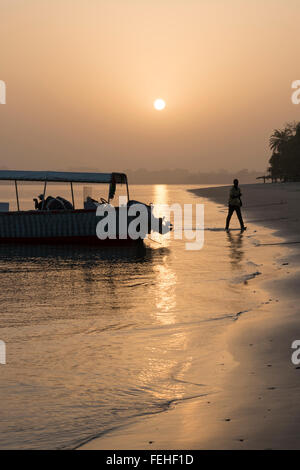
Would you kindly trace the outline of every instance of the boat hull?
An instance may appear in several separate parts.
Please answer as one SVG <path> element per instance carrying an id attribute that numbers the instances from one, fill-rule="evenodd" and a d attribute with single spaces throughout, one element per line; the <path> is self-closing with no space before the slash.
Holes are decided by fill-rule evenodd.
<path id="1" fill-rule="evenodd" d="M 118 237 L 118 231 L 115 239 L 109 238 L 103 239 L 99 239 L 96 234 L 96 227 L 101 218 L 97 216 L 95 210 L 82 210 L 60 211 L 30 211 L 10 212 L 0 213 L 0 243 L 16 243 L 51 244 L 81 244 L 104 245 L 131 245 L 141 243 L 146 236 L 145 234 L 135 241 L 127 235 L 126 239 Z"/>

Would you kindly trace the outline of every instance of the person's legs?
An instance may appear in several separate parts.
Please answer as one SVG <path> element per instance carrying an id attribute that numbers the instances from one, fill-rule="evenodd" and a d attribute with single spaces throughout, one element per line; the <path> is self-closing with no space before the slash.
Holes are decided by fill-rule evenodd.
<path id="1" fill-rule="evenodd" d="M 237 206 L 235 209 L 238 219 L 240 223 L 241 228 L 243 231 L 244 227 L 245 229 L 243 220 L 240 207 Z"/>
<path id="2" fill-rule="evenodd" d="M 234 207 L 229 205 L 228 209 L 228 213 L 226 221 L 226 230 L 230 229 L 229 228 L 230 221 L 233 213 L 234 211 Z"/>

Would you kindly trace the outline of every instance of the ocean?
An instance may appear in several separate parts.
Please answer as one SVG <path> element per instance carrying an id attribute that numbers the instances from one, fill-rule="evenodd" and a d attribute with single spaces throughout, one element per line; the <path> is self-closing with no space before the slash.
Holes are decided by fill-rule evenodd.
<path id="1" fill-rule="evenodd" d="M 258 301 L 250 295 L 248 280 L 259 274 L 260 268 L 255 258 L 251 235 L 234 230 L 228 235 L 223 231 L 227 209 L 207 200 L 201 200 L 188 190 L 193 186 L 175 185 L 132 185 L 131 199 L 162 204 L 205 204 L 204 246 L 201 250 L 191 251 L 185 249 L 186 240 L 175 239 L 173 233 L 168 241 L 163 238 L 146 241 L 142 247 L 116 248 L 40 246 L 0 246 L 1 305 L 0 337 L 6 344 L 6 365 L 0 365 L 0 398 L 1 402 L 0 449 L 69 449 L 149 414 L 162 413 L 181 401 L 200 396 L 208 397 L 218 392 L 215 379 L 225 366 L 218 339 L 226 327 L 237 319 L 240 314 L 255 307 Z M 20 190 L 21 209 L 32 208 L 32 198 L 43 191 L 36 186 L 24 185 Z M 9 201 L 13 210 L 14 187 L 8 197 L 7 186 L 0 186 L 0 201 Z M 82 188 L 76 189 L 76 200 L 81 200 Z M 66 196 L 57 186 L 50 189 Z M 232 220 L 232 227 L 238 228 L 237 220 Z"/>

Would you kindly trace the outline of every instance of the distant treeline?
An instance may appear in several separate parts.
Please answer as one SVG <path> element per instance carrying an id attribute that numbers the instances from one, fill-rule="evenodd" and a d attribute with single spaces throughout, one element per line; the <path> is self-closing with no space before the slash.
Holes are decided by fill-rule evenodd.
<path id="1" fill-rule="evenodd" d="M 235 172 L 235 173 L 224 170 L 220 170 L 216 172 L 191 172 L 186 169 L 169 169 L 153 171 L 145 169 L 140 169 L 136 170 L 126 170 L 130 184 L 231 184 L 234 178 L 238 178 L 243 183 L 252 183 L 256 182 L 256 178 L 262 174 L 262 172 L 252 171 L 245 169 Z"/>
<path id="2" fill-rule="evenodd" d="M 256 183 L 256 178 L 262 175 L 263 171 L 250 171 L 246 169 L 240 170 L 236 172 L 230 172 L 222 169 L 215 172 L 192 172 L 186 169 L 175 169 L 149 170 L 142 168 L 135 170 L 118 168 L 118 171 L 125 172 L 128 177 L 129 184 L 231 184 L 234 178 L 238 178 L 241 183 Z M 71 168 L 59 169 L 55 169 L 52 171 L 92 172 L 99 172 L 104 171 L 98 168 L 80 167 L 69 167 Z M 37 185 L 41 186 L 41 182 L 29 182 L 23 181 L 22 185 Z M 13 185 L 13 181 L 0 181 L 0 185 Z M 7 168 L 3 166 L 0 169 L 6 170 Z M 54 185 L 55 183 L 50 183 Z"/>
<path id="3" fill-rule="evenodd" d="M 300 122 L 292 122 L 294 123 L 289 123 L 282 129 L 276 129 L 271 136 L 269 142 L 270 148 L 272 151 L 272 155 L 269 161 L 270 165 L 268 170 L 270 178 L 274 181 L 278 180 L 287 182 L 288 181 L 300 181 Z"/>

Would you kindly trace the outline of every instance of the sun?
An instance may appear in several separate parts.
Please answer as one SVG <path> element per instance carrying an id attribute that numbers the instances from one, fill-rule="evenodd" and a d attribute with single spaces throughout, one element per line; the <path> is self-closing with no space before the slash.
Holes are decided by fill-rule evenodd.
<path id="1" fill-rule="evenodd" d="M 160 111 L 164 109 L 166 105 L 165 101 L 163 99 L 159 98 L 155 100 L 153 104 L 155 109 Z"/>

